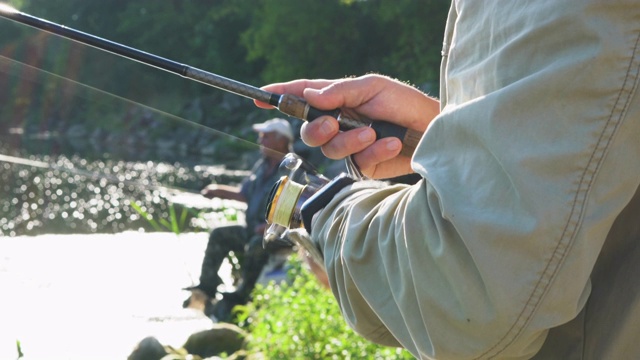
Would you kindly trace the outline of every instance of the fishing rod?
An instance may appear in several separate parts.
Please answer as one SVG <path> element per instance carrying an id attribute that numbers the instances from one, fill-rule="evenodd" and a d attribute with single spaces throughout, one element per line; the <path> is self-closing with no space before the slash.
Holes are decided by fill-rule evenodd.
<path id="1" fill-rule="evenodd" d="M 400 139 L 403 145 L 401 155 L 411 156 L 422 136 L 421 132 L 403 127 L 384 121 L 375 121 L 357 116 L 354 112 L 346 109 L 321 110 L 309 105 L 304 99 L 290 94 L 280 94 L 269 92 L 253 86 L 209 72 L 183 64 L 121 44 L 42 19 L 19 11 L 5 4 L 0 4 L 0 16 L 69 39 L 148 65 L 215 87 L 222 90 L 272 105 L 284 114 L 306 121 L 313 120 L 321 116 L 328 115 L 337 119 L 340 125 L 340 130 L 345 131 L 356 128 L 369 126 L 375 130 L 377 138 L 396 137 Z"/>

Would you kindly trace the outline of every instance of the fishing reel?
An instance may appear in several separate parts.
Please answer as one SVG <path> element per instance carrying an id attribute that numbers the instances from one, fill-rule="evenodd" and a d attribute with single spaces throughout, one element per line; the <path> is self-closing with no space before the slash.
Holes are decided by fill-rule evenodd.
<path id="1" fill-rule="evenodd" d="M 329 179 L 318 172 L 312 165 L 293 153 L 288 153 L 280 164 L 280 172 L 284 174 L 274 185 L 269 195 L 265 216 L 268 226 L 264 236 L 264 244 L 281 242 L 290 245 L 298 245 L 305 249 L 316 262 L 322 264 L 322 257 L 318 249 L 312 242 L 309 236 L 311 232 L 311 221 L 314 215 L 328 203 L 338 191 L 356 180 L 346 174 L 342 174 L 333 179 Z"/>

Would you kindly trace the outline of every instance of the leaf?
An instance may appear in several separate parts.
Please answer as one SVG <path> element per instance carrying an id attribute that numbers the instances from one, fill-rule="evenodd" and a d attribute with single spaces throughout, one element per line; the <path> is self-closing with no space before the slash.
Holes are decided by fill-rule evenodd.
<path id="1" fill-rule="evenodd" d="M 152 216 L 142 209 L 142 208 L 135 200 L 131 200 L 130 202 L 130 206 L 139 214 L 149 222 L 156 231 L 161 231 L 162 229 L 158 223 L 154 220 Z"/>
<path id="2" fill-rule="evenodd" d="M 18 353 L 18 358 L 16 359 L 20 359 L 24 357 L 21 346 L 21 342 L 18 340 L 16 340 L 17 351 Z"/>

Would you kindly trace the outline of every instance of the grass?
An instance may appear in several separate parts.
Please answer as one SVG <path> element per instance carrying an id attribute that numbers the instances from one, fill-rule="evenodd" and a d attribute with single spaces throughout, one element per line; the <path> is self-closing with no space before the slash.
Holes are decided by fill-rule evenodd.
<path id="1" fill-rule="evenodd" d="M 179 235 L 187 229 L 188 224 L 187 217 L 190 212 L 197 216 L 199 213 L 194 210 L 186 208 L 182 208 L 179 217 L 176 213 L 175 207 L 173 204 L 169 204 L 169 219 L 160 218 L 156 221 L 151 214 L 144 210 L 142 206 L 132 199 L 130 206 L 142 217 L 147 220 L 156 231 L 160 231 L 167 230 L 172 232 L 177 235 Z"/>
<path id="2" fill-rule="evenodd" d="M 249 333 L 247 347 L 248 359 L 383 359 L 387 360 L 402 359 L 413 359 L 412 355 L 404 349 L 387 347 L 375 344 L 363 338 L 348 327 L 331 292 L 321 286 L 314 276 L 298 258 L 292 257 L 289 263 L 288 282 L 277 284 L 272 282 L 266 286 L 258 284 L 252 294 L 252 301 L 246 305 L 234 308 L 235 321 Z M 170 218 L 156 220 L 133 200 L 130 205 L 159 231 L 164 227 L 177 234 L 185 230 L 187 209 L 182 209 L 179 215 L 170 205 Z M 176 359 L 188 359 L 177 355 Z"/>
<path id="3" fill-rule="evenodd" d="M 341 314 L 338 304 L 331 292 L 322 287 L 311 273 L 299 260 L 292 260 L 289 273 L 290 284 L 276 284 L 272 283 L 267 286 L 257 286 L 253 293 L 253 301 L 244 307 L 239 307 L 237 316 L 240 324 L 249 331 L 248 352 L 254 356 L 258 354 L 267 359 L 415 359 L 412 355 L 404 349 L 385 347 L 366 340 L 349 328 Z"/>

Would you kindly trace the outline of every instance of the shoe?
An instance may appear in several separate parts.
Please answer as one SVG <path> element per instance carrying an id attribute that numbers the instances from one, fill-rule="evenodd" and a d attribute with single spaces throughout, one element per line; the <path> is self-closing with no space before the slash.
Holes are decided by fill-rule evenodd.
<path id="1" fill-rule="evenodd" d="M 183 288 L 182 289 L 182 290 L 194 292 L 194 291 L 198 291 L 203 293 L 209 297 L 211 298 L 215 298 L 217 291 L 217 285 L 215 286 L 207 286 L 200 284 L 196 285 L 194 285 Z"/>
<path id="2" fill-rule="evenodd" d="M 182 288 L 182 290 L 188 291 L 192 291 L 197 289 L 200 290 L 205 291 L 201 288 L 203 287 L 199 284 L 198 285 L 194 285 Z"/>
<path id="3" fill-rule="evenodd" d="M 207 306 L 212 301 L 212 297 L 207 294 L 203 291 L 198 288 L 194 287 L 191 291 L 191 295 L 183 302 L 182 307 L 185 308 L 190 308 L 199 310 L 204 312 L 204 310 Z"/>
<path id="4" fill-rule="evenodd" d="M 188 297 L 188 298 L 183 301 L 182 308 L 188 309 L 191 305 L 191 296 Z"/>
<path id="5" fill-rule="evenodd" d="M 183 301 L 182 307 L 186 309 L 187 308 L 195 307 L 192 305 L 193 301 L 192 296 L 191 294 L 188 298 Z M 200 284 L 196 285 L 194 285 L 187 287 L 182 288 L 182 290 L 194 292 L 192 291 L 197 290 L 203 291 L 202 290 L 200 287 Z"/>

